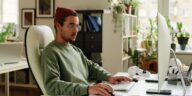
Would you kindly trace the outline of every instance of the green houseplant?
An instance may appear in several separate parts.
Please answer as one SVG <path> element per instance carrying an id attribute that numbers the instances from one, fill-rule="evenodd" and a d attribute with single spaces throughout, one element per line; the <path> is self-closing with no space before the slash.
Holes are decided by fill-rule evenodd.
<path id="1" fill-rule="evenodd" d="M 9 23 L 5 24 L 0 32 L 0 42 L 4 42 L 8 39 L 6 38 L 9 38 L 9 36 L 13 35 L 14 31 L 13 33 L 15 27 L 15 23 Z"/>
<path id="2" fill-rule="evenodd" d="M 156 70 L 156 67 L 152 67 L 150 66 L 155 66 L 158 64 L 156 63 L 157 57 L 157 48 L 156 50 L 157 46 L 157 20 L 155 19 L 151 19 L 151 18 L 147 21 L 149 22 L 148 25 L 147 32 L 146 36 L 145 36 L 141 46 L 146 49 L 145 54 L 142 58 L 142 65 L 143 69 L 152 70 L 155 68 Z"/>
<path id="3" fill-rule="evenodd" d="M 114 28 L 114 32 L 117 32 L 118 28 L 123 24 L 121 24 L 122 20 L 122 15 L 125 11 L 125 9 L 124 0 L 108 0 L 109 3 L 111 3 L 111 7 L 113 15 Z"/>
<path id="4" fill-rule="evenodd" d="M 125 11 L 127 14 L 131 14 L 132 7 L 131 4 L 131 0 L 123 0 L 123 2 L 121 3 L 123 3 L 125 7 Z"/>
<path id="5" fill-rule="evenodd" d="M 130 1 L 131 9 L 132 9 L 131 12 L 132 14 L 136 14 L 136 10 L 138 10 L 140 4 L 139 0 L 132 0 Z"/>
<path id="6" fill-rule="evenodd" d="M 174 51 L 176 50 L 175 37 L 176 37 L 175 34 L 176 34 L 172 25 L 171 26 L 171 22 L 169 18 L 166 18 L 166 22 L 170 32 L 172 40 L 171 47 Z"/>
<path id="7" fill-rule="evenodd" d="M 184 31 L 183 28 L 183 23 L 181 22 L 177 22 L 177 27 L 178 31 L 176 35 L 178 42 L 180 46 L 181 50 L 185 50 L 186 44 L 188 44 L 188 40 L 190 36 L 190 34 Z"/>

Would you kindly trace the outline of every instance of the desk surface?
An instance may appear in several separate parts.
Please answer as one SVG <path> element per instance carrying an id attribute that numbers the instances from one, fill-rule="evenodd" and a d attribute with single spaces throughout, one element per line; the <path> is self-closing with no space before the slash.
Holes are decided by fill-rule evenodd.
<path id="1" fill-rule="evenodd" d="M 14 71 L 23 69 L 28 68 L 28 66 L 27 62 L 23 60 L 24 61 L 21 61 L 17 63 L 11 64 L 7 64 L 0 66 L 0 74 L 1 74 Z"/>
<path id="2" fill-rule="evenodd" d="M 138 95 L 142 96 L 144 95 L 149 95 L 147 94 L 146 94 L 146 90 L 149 89 L 157 89 L 158 87 L 158 83 L 146 83 L 144 78 L 143 78 L 137 82 L 128 92 L 122 91 L 115 91 L 115 96 L 123 96 Z M 176 85 L 171 85 L 167 83 L 167 82 L 166 80 L 162 88 L 163 89 L 168 90 L 172 90 L 172 95 L 177 96 L 175 95 L 180 96 L 183 94 L 183 88 L 181 84 L 181 82 L 177 82 L 179 83 Z M 191 86 L 187 86 L 186 95 L 192 95 L 192 84 Z"/>

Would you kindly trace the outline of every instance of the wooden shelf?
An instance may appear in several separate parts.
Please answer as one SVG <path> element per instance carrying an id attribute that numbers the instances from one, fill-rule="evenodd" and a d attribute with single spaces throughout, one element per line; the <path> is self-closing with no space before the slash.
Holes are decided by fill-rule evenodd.
<path id="1" fill-rule="evenodd" d="M 129 38 L 136 37 L 136 35 L 130 35 L 126 36 L 123 36 L 123 39 Z"/>
<path id="2" fill-rule="evenodd" d="M 123 61 L 127 60 L 131 58 L 130 56 L 125 56 L 122 58 L 122 62 Z"/>
<path id="3" fill-rule="evenodd" d="M 30 88 L 38 88 L 36 85 L 32 84 L 22 84 L 10 83 L 10 85 L 8 86 L 13 87 L 17 87 Z M 5 86 L 5 83 L 1 82 L 0 85 L 1 86 Z"/>

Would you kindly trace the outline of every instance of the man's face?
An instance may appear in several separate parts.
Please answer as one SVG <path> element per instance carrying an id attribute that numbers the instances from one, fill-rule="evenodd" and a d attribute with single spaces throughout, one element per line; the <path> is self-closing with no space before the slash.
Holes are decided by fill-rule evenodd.
<path id="1" fill-rule="evenodd" d="M 66 17 L 66 18 L 62 27 L 61 24 L 58 29 L 59 32 L 61 32 L 61 38 L 66 42 L 72 42 L 70 41 L 74 42 L 76 38 L 77 34 L 79 30 L 79 20 L 77 16 L 70 16 Z"/>

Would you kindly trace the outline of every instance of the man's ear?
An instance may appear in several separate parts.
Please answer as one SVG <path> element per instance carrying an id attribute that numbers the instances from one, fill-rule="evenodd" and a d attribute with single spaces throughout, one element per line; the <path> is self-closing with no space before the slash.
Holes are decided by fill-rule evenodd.
<path id="1" fill-rule="evenodd" d="M 61 30 L 61 25 L 57 22 L 55 22 L 55 28 L 58 32 L 59 30 L 60 28 Z"/>
<path id="2" fill-rule="evenodd" d="M 62 26 L 57 22 L 55 22 L 55 27 L 58 28 Z"/>

